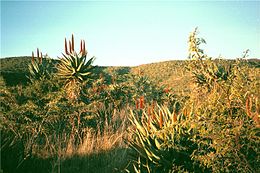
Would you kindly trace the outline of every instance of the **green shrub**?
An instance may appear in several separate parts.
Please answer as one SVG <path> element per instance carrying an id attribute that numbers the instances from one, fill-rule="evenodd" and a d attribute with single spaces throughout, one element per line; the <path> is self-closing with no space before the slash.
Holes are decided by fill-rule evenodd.
<path id="1" fill-rule="evenodd" d="M 198 46 L 206 40 L 197 38 L 197 29 L 189 36 L 190 55 L 190 60 L 186 68 L 191 71 L 193 79 L 192 92 L 182 102 L 177 99 L 172 110 L 160 105 L 157 111 L 143 110 L 140 112 L 131 111 L 129 119 L 133 127 L 131 131 L 130 145 L 133 150 L 131 166 L 135 172 L 238 172 L 259 172 L 260 156 L 259 152 L 260 138 L 259 102 L 258 102 L 260 94 L 259 70 L 255 67 L 249 67 L 245 59 L 238 59 L 231 64 L 224 60 L 213 60 L 205 54 Z M 177 103 L 181 103 L 178 108 Z"/>

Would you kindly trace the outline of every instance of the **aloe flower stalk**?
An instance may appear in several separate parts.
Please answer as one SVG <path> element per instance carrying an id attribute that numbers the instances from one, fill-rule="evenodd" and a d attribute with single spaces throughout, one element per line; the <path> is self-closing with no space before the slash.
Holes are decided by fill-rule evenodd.
<path id="1" fill-rule="evenodd" d="M 159 125 L 161 129 L 163 125 L 163 115 L 162 111 L 159 112 L 160 116 L 160 120 Z"/>
<path id="2" fill-rule="evenodd" d="M 65 37 L 65 54 L 68 55 L 69 55 L 67 45 L 67 41 Z"/>

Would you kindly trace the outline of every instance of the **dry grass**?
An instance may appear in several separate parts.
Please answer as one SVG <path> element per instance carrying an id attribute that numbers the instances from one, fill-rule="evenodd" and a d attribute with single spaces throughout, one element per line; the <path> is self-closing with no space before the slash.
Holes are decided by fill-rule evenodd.
<path id="1" fill-rule="evenodd" d="M 25 159 L 14 157 L 17 155 L 17 151 L 13 150 L 8 151 L 4 158 L 5 166 L 5 171 L 10 173 L 15 172 L 39 172 L 37 173 L 46 172 L 56 173 L 77 172 L 91 172 L 96 173 L 113 172 L 117 172 L 125 168 L 127 164 L 127 156 L 128 148 L 125 139 L 127 136 L 127 109 L 120 111 L 114 111 L 110 125 L 106 121 L 103 130 L 97 130 L 93 128 L 87 128 L 85 131 L 80 144 L 78 145 L 73 145 L 73 136 L 68 139 L 68 135 L 54 136 L 50 137 L 48 143 L 45 147 L 35 145 L 33 148 L 33 156 Z M 18 163 L 19 167 L 13 167 L 14 163 Z M 13 156 L 9 153 L 14 153 Z"/>
<path id="2" fill-rule="evenodd" d="M 105 151 L 113 149 L 120 146 L 121 147 L 125 146 L 125 144 L 123 140 L 124 135 L 125 136 L 124 132 L 120 131 L 117 131 L 114 133 L 110 131 L 104 131 L 103 135 L 100 131 L 97 134 L 91 130 L 89 130 L 86 135 L 85 138 L 84 142 L 81 144 L 75 152 L 79 155 L 81 156 L 84 155 L 94 154 Z"/>

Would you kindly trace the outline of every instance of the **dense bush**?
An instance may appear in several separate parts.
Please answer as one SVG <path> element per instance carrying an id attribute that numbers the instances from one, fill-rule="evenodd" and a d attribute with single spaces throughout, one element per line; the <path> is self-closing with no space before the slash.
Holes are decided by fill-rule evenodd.
<path id="1" fill-rule="evenodd" d="M 238 59 L 232 63 L 228 63 L 223 60 L 213 60 L 204 53 L 198 46 L 206 40 L 197 38 L 197 29 L 189 36 L 190 56 L 191 61 L 187 64 L 187 68 L 192 74 L 193 80 L 192 91 L 185 100 L 180 101 L 175 101 L 175 107 L 171 111 L 167 108 L 159 106 L 158 111 L 152 111 L 148 109 L 138 112 L 132 111 L 129 118 L 133 127 L 131 131 L 130 145 L 133 150 L 131 163 L 132 169 L 136 172 L 232 172 L 259 172 L 260 157 L 259 154 L 260 139 L 259 122 L 259 89 L 260 85 L 259 80 L 259 69 L 254 68 L 250 68 L 244 59 Z M 179 108 L 176 107 L 177 103 L 181 103 Z"/>

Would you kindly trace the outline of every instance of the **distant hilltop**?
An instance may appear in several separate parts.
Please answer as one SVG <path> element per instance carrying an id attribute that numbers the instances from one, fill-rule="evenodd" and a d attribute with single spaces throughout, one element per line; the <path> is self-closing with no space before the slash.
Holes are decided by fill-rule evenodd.
<path id="1" fill-rule="evenodd" d="M 182 83 L 189 83 L 190 77 L 185 71 L 184 68 L 187 60 L 173 60 L 171 61 L 166 61 L 146 64 L 138 65 L 140 66 L 129 67 L 97 66 L 96 71 L 97 74 L 102 73 L 113 73 L 113 71 L 118 71 L 120 70 L 124 72 L 135 74 L 142 72 L 142 74 L 147 76 L 151 79 L 163 85 L 169 85 L 177 89 L 178 87 L 183 86 Z M 0 59 L 0 70 L 1 76 L 5 81 L 7 85 L 11 84 L 12 85 L 20 84 L 24 84 L 28 82 L 27 76 L 29 75 L 28 66 L 31 62 L 31 56 L 21 56 L 19 57 L 9 57 Z M 251 67 L 260 68 L 260 59 L 254 58 L 256 59 L 248 59 L 247 61 Z M 59 61 L 58 59 L 52 59 L 51 64 L 52 62 L 53 68 Z M 227 62 L 234 62 L 234 60 L 227 60 Z"/>
<path id="2" fill-rule="evenodd" d="M 29 56 L 18 56 L 16 57 L 10 57 L 0 58 L 0 70 L 1 72 L 4 71 L 28 72 L 28 65 L 31 61 L 31 57 Z M 151 63 L 139 65 L 140 66 L 144 66 L 155 64 L 160 65 L 158 64 L 171 63 L 180 63 L 185 61 L 187 60 L 169 60 L 171 61 L 166 61 Z M 260 67 L 260 59 L 256 58 L 252 58 L 254 59 L 247 59 L 248 62 L 253 65 L 257 67 Z M 56 59 L 52 59 L 53 64 L 59 63 L 57 62 L 60 60 Z M 226 61 L 234 61 L 230 59 L 229 59 Z"/>

